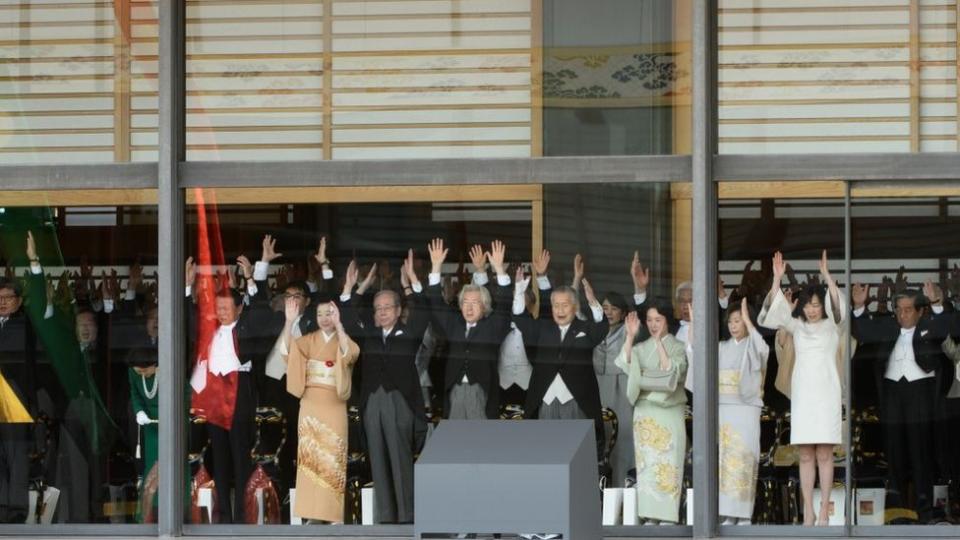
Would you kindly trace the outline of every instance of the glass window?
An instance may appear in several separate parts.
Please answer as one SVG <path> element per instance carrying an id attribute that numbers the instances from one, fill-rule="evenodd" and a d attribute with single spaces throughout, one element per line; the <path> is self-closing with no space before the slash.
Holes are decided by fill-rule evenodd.
<path id="1" fill-rule="evenodd" d="M 956 5 L 946 2 L 839 0 L 825 2 L 721 0 L 719 15 L 719 152 L 732 154 L 797 153 L 928 152 L 957 151 L 956 31 Z"/>
<path id="2" fill-rule="evenodd" d="M 156 523 L 158 429 L 157 340 L 157 215 L 155 193 L 86 190 L 82 192 L 3 192 L 0 196 L 0 256 L 7 271 L 0 279 L 0 419 L 3 483 L 0 522 L 9 524 Z"/>
<path id="3" fill-rule="evenodd" d="M 668 154 L 689 152 L 689 60 L 688 2 L 603 0 L 590 5 L 572 1 L 410 2 L 295 1 L 278 0 L 251 5 L 232 2 L 187 5 L 187 158 L 193 160 L 273 160 L 528 157 L 550 155 Z"/>
<path id="4" fill-rule="evenodd" d="M 957 254 L 950 241 L 960 223 L 960 191 L 955 187 L 916 191 L 905 197 L 903 191 L 859 185 L 853 189 L 852 272 L 854 284 L 852 330 L 858 348 L 852 360 L 853 376 L 852 452 L 856 490 L 856 522 L 861 525 L 948 524 L 955 511 L 958 472 L 957 443 L 958 410 L 956 400 L 957 335 L 956 302 L 960 287 Z"/>
<path id="5" fill-rule="evenodd" d="M 843 185 L 810 185 L 791 192 L 777 188 L 775 184 L 722 186 L 719 213 L 719 275 L 723 285 L 720 300 L 720 341 L 718 358 L 719 410 L 719 521 L 721 525 L 844 525 L 849 502 L 845 494 L 846 423 L 844 419 L 846 378 L 845 355 L 848 289 L 843 285 L 845 271 L 843 198 Z M 825 253 L 829 277 L 819 270 Z M 694 370 L 701 360 L 693 359 Z"/>
<path id="6" fill-rule="evenodd" d="M 0 5 L 0 75 L 0 163 L 51 163 L 155 161 L 157 154 L 157 9 L 155 0 L 91 2 L 46 2 L 38 0 L 21 0 Z"/>
<path id="7" fill-rule="evenodd" d="M 191 299 L 192 426 L 189 445 L 191 473 L 206 490 L 200 500 L 217 499 L 213 514 L 197 507 L 187 518 L 202 523 L 259 523 L 263 504 L 263 523 L 288 523 L 291 512 L 303 519 L 351 524 L 364 523 L 363 489 L 372 485 L 377 504 L 371 523 L 412 523 L 412 460 L 437 425 L 449 418 L 591 418 L 596 421 L 599 471 L 611 489 L 638 484 L 631 507 L 616 509 L 616 523 L 687 522 L 681 506 L 688 486 L 689 416 L 682 384 L 686 363 L 682 344 L 673 337 L 664 338 L 672 353 L 663 369 L 678 373 L 673 390 L 657 394 L 668 402 L 656 404 L 648 391 L 635 408 L 627 396 L 627 376 L 615 363 L 629 332 L 623 321 L 642 304 L 643 323 L 634 318 L 636 340 L 652 351 L 646 327 L 654 316 L 664 336 L 677 330 L 671 291 L 689 276 L 689 201 L 675 195 L 669 184 L 584 184 L 580 185 L 531 185 L 192 190 L 187 192 L 188 293 Z M 562 326 L 586 344 L 571 349 L 570 362 L 558 370 L 555 361 Z M 640 418 L 657 430 L 653 441 L 633 427 Z M 639 435 L 644 455 L 639 470 L 633 446 Z M 408 472 L 402 484 L 392 484 L 390 469 Z M 266 489 L 264 503 L 252 496 L 251 485 Z M 224 328 L 235 328 L 236 341 L 223 337 Z M 349 397 L 338 390 L 348 380 L 352 387 Z M 638 347 L 631 358 L 647 362 Z M 471 342 L 483 352 L 470 356 Z"/>

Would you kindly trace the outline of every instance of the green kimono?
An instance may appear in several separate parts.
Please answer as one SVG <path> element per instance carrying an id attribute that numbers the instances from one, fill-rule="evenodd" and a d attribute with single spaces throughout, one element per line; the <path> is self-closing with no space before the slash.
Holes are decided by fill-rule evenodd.
<path id="1" fill-rule="evenodd" d="M 159 412 L 159 402 L 157 388 L 158 383 L 156 374 L 148 377 L 143 377 L 130 367 L 128 374 L 133 415 L 142 410 L 150 419 L 157 419 Z M 152 423 L 139 427 L 141 456 L 143 460 L 143 478 L 146 478 L 156 463 L 158 454 L 158 440 L 159 432 L 158 424 Z M 138 521 L 142 521 L 142 517 L 145 512 L 143 508 L 138 508 Z M 143 482 L 140 486 L 142 501 Z M 157 502 L 154 497 L 152 505 L 156 506 Z M 153 393 L 152 398 L 147 392 Z"/>
<path id="2" fill-rule="evenodd" d="M 673 392 L 648 391 L 641 389 L 638 382 L 641 369 L 659 369 L 660 359 L 653 337 L 634 346 L 628 360 L 622 350 L 615 361 L 616 365 L 628 373 L 627 398 L 634 406 L 633 420 L 634 450 L 636 460 L 638 517 L 673 522 L 678 521 L 680 495 L 682 487 L 686 442 L 684 415 L 686 400 L 683 383 L 687 369 L 687 361 L 684 344 L 671 335 L 667 335 L 662 341 L 670 362 L 670 368 L 676 372 L 678 382 Z"/>

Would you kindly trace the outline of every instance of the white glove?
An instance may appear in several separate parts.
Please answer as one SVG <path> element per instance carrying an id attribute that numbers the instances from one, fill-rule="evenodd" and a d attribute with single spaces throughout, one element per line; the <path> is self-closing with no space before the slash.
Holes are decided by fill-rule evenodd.
<path id="1" fill-rule="evenodd" d="M 138 411 L 136 415 L 136 422 L 142 426 L 150 424 L 152 420 L 148 416 L 144 411 Z"/>

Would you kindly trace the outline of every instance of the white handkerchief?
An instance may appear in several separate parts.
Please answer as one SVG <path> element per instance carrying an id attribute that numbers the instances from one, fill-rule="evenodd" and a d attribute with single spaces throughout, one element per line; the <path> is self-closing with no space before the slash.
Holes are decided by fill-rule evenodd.
<path id="1" fill-rule="evenodd" d="M 394 335 L 396 336 L 403 335 L 403 331 L 401 330 L 397 330 Z"/>
<path id="2" fill-rule="evenodd" d="M 922 337 L 926 335 L 929 331 L 927 330 L 921 330 L 920 335 Z"/>
<path id="3" fill-rule="evenodd" d="M 190 381 L 191 386 L 196 393 L 201 393 L 205 387 L 206 383 L 207 369 L 207 360 L 203 360 L 198 362 L 193 371 Z"/>
<path id="4" fill-rule="evenodd" d="M 586 337 L 586 335 L 584 332 L 580 332 L 575 336 L 575 340 L 577 338 Z"/>

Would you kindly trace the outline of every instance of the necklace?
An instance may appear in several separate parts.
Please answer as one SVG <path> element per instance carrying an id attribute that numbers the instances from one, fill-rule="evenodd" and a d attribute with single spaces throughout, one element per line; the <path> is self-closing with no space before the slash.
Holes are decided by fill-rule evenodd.
<path id="1" fill-rule="evenodd" d="M 155 375 L 154 379 L 153 387 L 150 389 L 147 388 L 146 376 L 141 375 L 142 386 L 146 396 L 148 399 L 152 399 L 156 396 L 158 389 L 158 381 Z"/>

